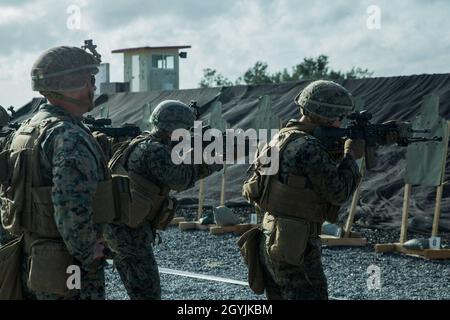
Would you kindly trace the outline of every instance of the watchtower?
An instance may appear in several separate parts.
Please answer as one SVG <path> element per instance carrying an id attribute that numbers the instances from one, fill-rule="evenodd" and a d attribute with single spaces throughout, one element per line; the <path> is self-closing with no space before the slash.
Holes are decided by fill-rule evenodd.
<path id="1" fill-rule="evenodd" d="M 186 45 L 180 46 L 142 47 L 113 50 L 112 53 L 124 53 L 124 82 L 129 82 L 131 92 L 141 92 L 153 90 L 179 90 L 179 59 L 188 57 L 186 52 L 180 52 L 181 49 L 192 48 Z"/>

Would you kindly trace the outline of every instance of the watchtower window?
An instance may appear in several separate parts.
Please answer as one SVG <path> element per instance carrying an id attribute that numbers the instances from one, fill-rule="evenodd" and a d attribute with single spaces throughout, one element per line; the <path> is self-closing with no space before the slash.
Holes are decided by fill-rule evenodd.
<path id="1" fill-rule="evenodd" d="M 152 66 L 153 68 L 162 69 L 174 69 L 174 56 L 172 55 L 153 55 L 152 58 Z"/>

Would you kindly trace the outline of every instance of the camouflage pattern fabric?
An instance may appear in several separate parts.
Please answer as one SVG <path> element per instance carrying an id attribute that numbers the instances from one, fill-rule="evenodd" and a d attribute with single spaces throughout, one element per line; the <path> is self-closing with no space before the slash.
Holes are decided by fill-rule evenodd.
<path id="1" fill-rule="evenodd" d="M 52 197 L 54 208 L 54 217 L 59 232 L 69 252 L 80 264 L 83 275 L 89 275 L 81 279 L 82 287 L 79 296 L 85 298 L 90 297 L 94 299 L 104 299 L 104 280 L 101 275 L 103 271 L 103 265 L 98 266 L 98 262 L 94 260 L 94 249 L 97 239 L 100 235 L 100 226 L 93 225 L 92 199 L 95 193 L 98 182 L 106 179 L 105 160 L 99 145 L 92 136 L 89 130 L 83 125 L 79 119 L 74 119 L 75 123 L 64 121 L 58 123 L 48 130 L 40 147 L 41 169 L 44 185 L 53 185 L 52 192 Z M 64 109 L 48 104 L 40 106 L 39 112 L 46 112 L 50 115 L 63 115 L 67 117 L 71 117 Z M 55 298 L 51 294 L 48 298 Z"/>
<path id="2" fill-rule="evenodd" d="M 152 249 L 152 244 L 154 240 L 155 230 L 152 230 L 150 221 L 145 221 L 143 225 L 134 230 L 124 225 L 106 225 L 104 237 L 108 245 L 114 253 L 114 263 L 119 273 L 130 298 L 135 300 L 140 299 L 161 299 L 160 281 L 157 266 Z M 153 131 L 148 139 L 138 144 L 131 153 L 126 163 L 126 169 L 151 181 L 161 187 L 166 186 L 173 190 L 184 190 L 193 186 L 196 180 L 207 176 L 220 169 L 222 165 L 197 165 L 183 164 L 177 165 L 172 162 L 171 157 L 170 141 L 158 131 Z"/>
<path id="3" fill-rule="evenodd" d="M 111 224 L 105 227 L 104 239 L 113 252 L 114 267 L 118 270 L 119 274 L 124 285 L 131 300 L 161 300 L 161 295 L 160 280 L 158 268 L 153 252 L 154 233 L 150 221 L 146 221 L 139 228 L 133 229 L 125 225 L 117 225 Z"/>
<path id="4" fill-rule="evenodd" d="M 305 253 L 305 261 L 302 266 L 295 266 L 273 260 L 268 257 L 265 244 L 265 236 L 260 238 L 259 247 L 259 252 L 261 261 L 264 266 L 266 293 L 267 299 L 272 300 L 328 300 L 327 281 L 323 269 L 321 259 L 321 243 L 320 239 L 309 239 Z"/>
<path id="5" fill-rule="evenodd" d="M 95 57 L 84 50 L 77 47 L 59 46 L 48 50 L 41 54 L 34 64 L 31 71 L 32 83 L 32 87 L 33 91 L 54 91 L 59 92 L 84 89 L 86 83 L 84 77 L 88 77 L 98 72 L 99 61 Z"/>
<path id="6" fill-rule="evenodd" d="M 354 109 L 354 104 L 351 93 L 340 85 L 332 81 L 319 80 L 311 83 L 301 91 L 299 95 L 294 99 L 304 115 L 308 115 L 310 114 L 332 119 L 351 113 Z"/>
<path id="7" fill-rule="evenodd" d="M 357 164 L 352 158 L 346 157 L 337 165 L 320 141 L 312 136 L 304 136 L 289 142 L 280 156 L 279 176 L 282 183 L 287 183 L 288 173 L 306 177 L 306 187 L 313 190 L 326 201 L 335 205 L 340 205 L 348 199 L 354 191 L 361 178 Z M 269 299 L 327 299 L 327 284 L 321 262 L 320 240 L 316 236 L 309 239 L 304 258 L 304 264 L 300 266 L 291 265 L 270 259 L 265 245 L 267 234 L 260 241 L 260 258 L 266 272 L 266 294 Z M 288 124 L 294 122 L 292 119 Z"/>
<path id="8" fill-rule="evenodd" d="M 333 158 L 321 142 L 316 138 L 312 136 L 306 136 L 289 142 L 280 156 L 279 174 L 281 182 L 287 184 L 288 173 L 306 177 L 306 187 L 312 189 L 322 198 L 328 202 L 335 205 L 340 205 L 348 199 L 356 188 L 360 178 L 359 169 L 356 163 L 353 159 L 346 157 L 337 165 Z M 296 120 L 289 120 L 287 126 L 296 122 Z"/>
<path id="9" fill-rule="evenodd" d="M 177 100 L 165 100 L 158 104 L 155 109 L 152 113 L 150 117 L 150 124 L 160 130 L 164 130 L 168 132 L 171 132 L 179 128 L 188 128 L 192 126 L 195 120 L 195 116 L 192 108 L 181 102 Z"/>

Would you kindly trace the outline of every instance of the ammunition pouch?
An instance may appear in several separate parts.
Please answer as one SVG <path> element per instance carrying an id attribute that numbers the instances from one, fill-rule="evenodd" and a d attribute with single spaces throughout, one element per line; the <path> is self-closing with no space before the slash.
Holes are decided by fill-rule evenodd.
<path id="1" fill-rule="evenodd" d="M 114 197 L 113 186 L 115 186 L 111 178 L 107 180 L 99 182 L 95 193 L 92 201 L 93 215 L 93 223 L 110 223 L 116 221 L 119 214 L 116 210 L 115 202 L 113 201 Z"/>
<path id="2" fill-rule="evenodd" d="M 262 198 L 265 193 L 265 190 L 267 186 L 266 180 L 268 179 L 268 176 L 261 175 L 259 171 L 255 170 L 248 180 L 244 182 L 242 190 L 242 196 L 249 202 L 256 205 L 261 202 Z"/>
<path id="3" fill-rule="evenodd" d="M 314 222 L 321 223 L 325 220 L 324 215 L 327 207 L 327 203 L 317 197 L 316 193 L 312 190 L 301 187 L 297 187 L 291 182 L 293 175 L 289 175 L 289 185 L 281 183 L 276 177 L 272 177 L 269 181 L 267 191 L 263 200 L 260 204 L 260 207 L 266 211 L 278 216 L 286 216 L 303 219 Z M 302 178 L 297 176 L 297 179 Z"/>
<path id="4" fill-rule="evenodd" d="M 123 222 L 132 228 L 137 228 L 147 219 L 158 225 L 159 214 L 163 204 L 167 197 L 165 194 L 161 194 L 160 188 L 146 179 L 130 172 L 129 174 L 131 201 L 129 208 L 129 213 L 127 219 Z"/>
<path id="5" fill-rule="evenodd" d="M 153 225 L 155 229 L 160 230 L 165 230 L 170 223 L 173 219 L 175 215 L 177 206 L 178 204 L 177 200 L 175 198 L 167 197 L 164 202 L 163 202 L 160 210 L 156 217 L 155 217 Z"/>
<path id="6" fill-rule="evenodd" d="M 69 291 L 67 284 L 67 281 L 70 275 L 67 273 L 68 267 L 75 264 L 74 258 L 70 255 L 64 242 L 60 240 L 46 239 L 39 239 L 31 243 L 29 250 L 29 270 L 27 282 L 27 286 L 34 291 L 56 294 L 65 297 L 69 297 L 77 292 L 73 291 Z"/>
<path id="7" fill-rule="evenodd" d="M 22 249 L 23 245 L 23 237 L 19 237 L 0 247 L 0 300 L 19 300 L 23 299 L 21 276 Z"/>
<path id="8" fill-rule="evenodd" d="M 26 227 L 31 224 L 31 220 L 33 220 L 33 211 L 31 190 L 32 186 L 32 177 L 33 149 L 23 149 L 18 151 L 13 151 L 7 150 L 2 153 L 1 159 L 3 163 L 1 166 L 6 168 L 2 178 L 1 199 L 3 208 L 2 213 L 2 222 L 6 230 L 15 235 L 20 235 Z"/>
<path id="9" fill-rule="evenodd" d="M 248 280 L 249 286 L 255 294 L 260 294 L 264 293 L 265 288 L 264 275 L 263 267 L 260 259 L 259 254 L 258 248 L 260 239 L 263 234 L 260 227 L 256 227 L 251 229 L 246 232 L 238 239 L 237 244 L 239 247 L 242 256 L 248 268 Z"/>
<path id="10" fill-rule="evenodd" d="M 112 185 L 114 201 L 115 211 L 116 213 L 115 222 L 126 223 L 129 221 L 130 209 L 131 203 L 130 180 L 127 175 L 119 174 L 112 174 Z"/>
<path id="11" fill-rule="evenodd" d="M 170 189 L 165 187 L 161 188 L 152 182 L 144 178 L 139 175 L 125 169 L 124 162 L 137 144 L 149 138 L 146 134 L 121 144 L 116 151 L 108 164 L 113 176 L 115 197 L 116 201 L 116 210 L 121 213 L 119 221 L 132 228 L 138 228 L 146 220 L 150 221 L 154 229 L 165 229 L 175 215 L 176 205 L 176 200 L 168 196 Z"/>
<path id="12" fill-rule="evenodd" d="M 31 192 L 33 209 L 33 214 L 29 216 L 30 220 L 27 224 L 24 224 L 27 230 L 38 234 L 47 238 L 59 238 L 60 234 L 54 220 L 54 207 L 52 201 L 51 194 L 52 186 L 48 186 L 46 187 L 39 187 L 31 188 Z M 93 223 L 110 223 L 116 220 L 116 209 L 113 201 L 113 184 L 112 180 L 106 180 L 98 183 L 97 189 L 92 199 L 93 219 Z"/>
<path id="13" fill-rule="evenodd" d="M 266 214 L 263 220 L 263 228 L 266 235 L 266 248 L 268 256 L 273 260 L 296 266 L 302 265 L 304 260 L 304 255 L 311 232 L 310 227 L 310 223 L 302 219 L 283 217 L 278 217 Z"/>

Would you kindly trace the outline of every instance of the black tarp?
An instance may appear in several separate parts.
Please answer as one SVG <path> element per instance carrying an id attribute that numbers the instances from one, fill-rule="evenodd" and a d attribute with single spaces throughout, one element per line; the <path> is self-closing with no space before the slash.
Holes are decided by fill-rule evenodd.
<path id="1" fill-rule="evenodd" d="M 276 85 L 269 84 L 265 85 L 244 86 L 168 91 L 156 91 L 137 93 L 119 93 L 108 96 L 108 101 L 100 106 L 109 108 L 109 115 L 116 126 L 126 123 L 139 123 L 142 119 L 142 108 L 144 104 L 149 103 L 154 106 L 161 101 L 167 99 L 177 99 L 187 103 L 196 99 L 201 110 L 201 118 L 205 118 L 212 103 L 216 101 L 223 102 L 223 118 L 229 122 L 232 128 L 250 129 L 257 107 L 259 96 L 269 95 L 272 102 L 272 110 L 284 123 L 291 118 L 298 118 L 300 112 L 292 100 L 309 81 L 301 81 L 291 83 Z M 440 97 L 440 116 L 450 119 L 450 74 L 435 74 L 363 79 L 359 80 L 346 80 L 341 83 L 356 96 L 361 97 L 365 103 L 365 108 L 373 114 L 373 122 L 381 122 L 389 120 L 398 120 L 405 121 L 412 120 L 419 112 L 423 96 L 434 93 Z M 360 223 L 378 227 L 396 227 L 400 226 L 404 187 L 403 176 L 405 165 L 405 148 L 391 146 L 378 149 L 378 166 L 367 173 L 364 180 L 356 218 Z M 410 207 L 410 224 L 417 229 L 431 231 L 431 223 L 435 205 L 435 194 L 436 188 L 413 186 Z M 248 165 L 233 165 L 227 168 L 227 190 L 226 199 L 228 205 L 242 205 L 246 202 L 241 196 L 241 186 L 246 176 L 245 171 Z M 206 179 L 206 205 L 218 205 L 220 197 L 221 173 L 216 173 Z M 450 231 L 450 191 L 445 186 L 442 202 L 441 231 Z M 183 204 L 194 204 L 198 193 L 198 184 L 195 188 L 176 194 Z M 348 209 L 348 203 L 341 211 L 343 216 Z M 91 113 L 99 116 L 99 107 Z M 446 172 L 446 182 L 449 176 L 450 167 Z M 35 111 L 28 105 L 28 112 Z"/>

